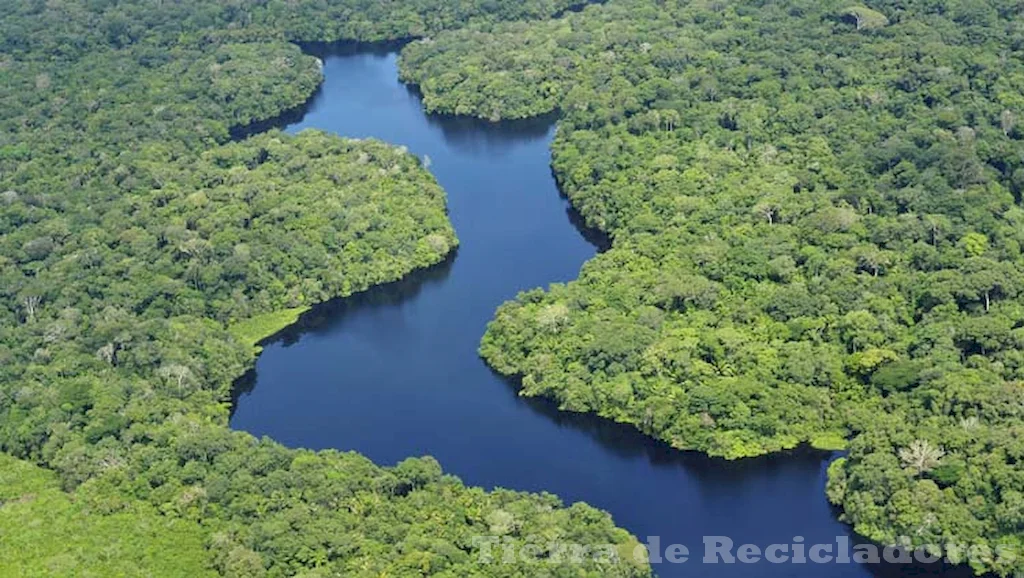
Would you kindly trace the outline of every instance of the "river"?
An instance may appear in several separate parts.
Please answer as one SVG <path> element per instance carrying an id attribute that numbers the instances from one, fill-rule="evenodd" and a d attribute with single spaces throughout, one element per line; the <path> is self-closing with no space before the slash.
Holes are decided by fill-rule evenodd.
<path id="1" fill-rule="evenodd" d="M 479 341 L 496 308 L 520 291 L 575 279 L 582 264 L 598 251 L 601 240 L 580 230 L 566 201 L 560 197 L 549 167 L 554 126 L 551 119 L 500 125 L 425 115 L 418 94 L 398 82 L 395 52 L 385 48 L 339 51 L 325 58 L 325 84 L 300 119 L 285 128 L 290 133 L 313 127 L 356 138 L 372 137 L 407 147 L 413 154 L 430 159 L 430 169 L 448 194 L 449 211 L 462 245 L 449 262 L 397 284 L 319 307 L 269 343 L 239 395 L 231 426 L 296 447 L 355 450 L 382 464 L 393 464 L 409 456 L 430 455 L 469 485 L 553 492 L 569 503 L 581 500 L 610 512 L 616 523 L 644 540 L 658 535 L 662 544 L 685 544 L 692 556 L 687 563 L 654 565 L 658 576 L 862 577 L 939 575 L 940 569 L 901 565 L 819 564 L 702 564 L 703 536 L 726 535 L 737 544 L 791 544 L 799 535 L 805 544 L 833 544 L 852 535 L 824 498 L 825 470 L 833 455 L 808 451 L 730 463 L 668 449 L 629 428 L 591 417 L 561 413 L 548 402 L 518 398 L 515 387 L 490 371 L 477 355 Z"/>

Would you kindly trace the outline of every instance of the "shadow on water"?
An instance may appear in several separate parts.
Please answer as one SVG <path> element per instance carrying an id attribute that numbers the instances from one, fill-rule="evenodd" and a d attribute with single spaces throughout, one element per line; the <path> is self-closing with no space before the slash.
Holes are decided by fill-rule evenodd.
<path id="1" fill-rule="evenodd" d="M 335 299 L 316 305 L 300 317 L 296 323 L 286 328 L 268 340 L 263 344 L 280 343 L 286 347 L 296 344 L 303 336 L 321 334 L 344 323 L 346 316 L 352 312 L 392 307 L 415 298 L 422 291 L 432 285 L 439 285 L 447 279 L 457 256 L 458 249 L 450 253 L 444 261 L 431 267 L 419 270 L 397 281 L 375 287 L 348 297 Z"/>
<path id="2" fill-rule="evenodd" d="M 589 226 L 586 222 L 585 217 L 574 207 L 570 205 L 566 209 L 566 213 L 568 220 L 577 231 L 585 240 L 596 248 L 599 253 L 603 253 L 611 249 L 613 242 L 612 236 L 598 228 Z"/>
<path id="3" fill-rule="evenodd" d="M 519 378 L 503 376 L 492 371 L 495 377 L 505 383 L 507 392 L 520 404 L 560 427 L 580 432 L 597 442 L 605 451 L 623 459 L 642 459 L 659 470 L 677 469 L 708 487 L 730 487 L 756 476 L 767 477 L 790 470 L 797 464 L 812 470 L 843 456 L 845 452 L 820 451 L 804 444 L 794 449 L 765 456 L 732 461 L 712 457 L 696 452 L 679 450 L 645 434 L 633 426 L 598 417 L 594 414 L 580 413 L 561 410 L 556 402 L 547 398 L 520 396 L 521 382 Z M 897 549 L 888 549 L 854 532 L 849 532 L 851 555 L 860 547 L 876 548 L 883 563 L 863 564 L 873 577 L 881 578 L 935 577 L 950 578 L 971 578 L 975 575 L 968 567 L 945 564 L 927 564 L 914 561 L 912 553 Z M 840 508 L 832 507 L 831 512 L 837 519 L 841 514 Z"/>
<path id="4" fill-rule="evenodd" d="M 287 110 L 272 118 L 254 122 L 249 124 L 231 127 L 229 131 L 230 138 L 235 141 L 243 140 L 272 130 L 279 129 L 301 121 L 307 113 L 311 104 L 321 97 L 324 89 L 321 84 L 305 102 L 293 108 Z"/>
<path id="5" fill-rule="evenodd" d="M 520 378 L 504 376 L 492 371 L 494 376 L 504 382 L 510 395 L 539 415 L 563 428 L 568 428 L 584 433 L 597 442 L 607 451 L 621 458 L 645 458 L 650 464 L 661 467 L 678 467 L 711 483 L 726 483 L 743 478 L 754 472 L 764 472 L 784 462 L 800 461 L 815 465 L 838 454 L 802 446 L 793 450 L 760 457 L 732 461 L 709 457 L 703 453 L 683 451 L 673 448 L 666 443 L 643 433 L 634 426 L 599 417 L 595 414 L 574 412 L 562 410 L 554 400 L 540 397 L 528 397 L 520 395 L 521 383 Z"/>
<path id="6" fill-rule="evenodd" d="M 309 42 L 297 43 L 301 50 L 307 54 L 314 56 L 323 60 L 333 57 L 347 57 L 365 55 L 369 55 L 381 57 L 401 51 L 407 45 L 416 39 L 411 37 L 409 38 L 377 42 L 342 41 L 336 42 Z"/>
<path id="7" fill-rule="evenodd" d="M 484 365 L 474 350 L 495 307 L 521 289 L 577 276 L 580 264 L 611 245 L 607 236 L 587 227 L 582 216 L 559 198 L 550 169 L 549 140 L 556 117 L 496 123 L 472 119 L 423 114 L 416 88 L 394 84 L 394 52 L 406 42 L 390 44 L 306 45 L 303 50 L 322 58 L 351 57 L 350 61 L 326 63 L 336 82 L 320 90 L 307 105 L 260 126 L 296 130 L 308 125 L 350 136 L 356 132 L 410 145 L 410 151 L 435 157 L 434 174 L 449 193 L 449 207 L 464 248 L 442 263 L 399 281 L 314 307 L 295 324 L 267 340 L 258 366 L 236 383 L 231 425 L 295 445 L 358 450 L 383 464 L 426 453 L 436 455 L 447 470 L 478 486 L 551 491 L 570 501 L 583 500 L 610 511 L 618 522 L 640 536 L 656 535 L 699 547 L 702 533 L 723 533 L 764 546 L 801 533 L 812 544 L 848 535 L 854 543 L 863 541 L 836 522 L 837 511 L 828 507 L 822 494 L 825 466 L 837 455 L 804 448 L 760 458 L 731 462 L 673 449 L 629 426 L 585 414 L 563 412 L 550 400 L 520 397 L 518 381 L 499 377 Z M 829 576 L 894 578 L 898 576 L 969 576 L 969 570 L 909 564 L 707 566 L 696 562 L 689 566 L 657 566 L 659 576 Z M 244 134 L 260 132 L 256 124 Z"/>
<path id="8" fill-rule="evenodd" d="M 508 142 L 527 141 L 544 137 L 558 119 L 558 115 L 554 113 L 540 117 L 516 120 L 505 120 L 494 122 L 471 117 L 436 114 L 427 115 L 428 124 L 441 130 L 447 142 L 457 150 L 491 150 L 497 147 L 506 146 Z M 419 90 L 409 85 L 405 86 L 411 95 L 418 99 L 422 98 Z"/>
<path id="9" fill-rule="evenodd" d="M 505 119 L 496 121 L 488 120 L 477 117 L 435 113 L 425 114 L 426 125 L 440 129 L 447 143 L 457 150 L 466 150 L 470 151 L 499 149 L 505 147 L 510 143 L 528 141 L 544 138 L 559 119 L 561 115 L 558 110 L 546 114 L 524 119 Z M 419 102 L 423 101 L 424 96 L 419 86 L 409 83 L 403 83 L 403 87 L 407 94 Z"/>
<path id="10" fill-rule="evenodd" d="M 316 42 L 298 43 L 299 48 L 305 53 L 323 61 L 329 58 L 362 55 L 384 56 L 398 52 L 414 38 L 384 42 L 357 42 L 347 41 L 331 43 Z M 316 101 L 322 98 L 324 93 L 324 87 L 322 83 L 304 102 L 273 117 L 243 125 L 231 127 L 229 133 L 232 140 L 240 140 L 272 130 L 279 130 L 302 121 Z"/>
<path id="11" fill-rule="evenodd" d="M 350 313 L 378 308 L 389 308 L 414 298 L 427 287 L 443 283 L 449 275 L 458 253 L 457 247 L 441 262 L 433 266 L 416 271 L 394 282 L 376 286 L 355 294 L 317 304 L 301 315 L 296 322 L 261 341 L 260 346 L 279 344 L 287 347 L 298 343 L 303 336 L 320 334 L 343 324 Z M 253 367 L 235 381 L 232 388 L 230 416 L 234 416 L 242 396 L 253 392 L 258 382 L 257 368 Z"/>

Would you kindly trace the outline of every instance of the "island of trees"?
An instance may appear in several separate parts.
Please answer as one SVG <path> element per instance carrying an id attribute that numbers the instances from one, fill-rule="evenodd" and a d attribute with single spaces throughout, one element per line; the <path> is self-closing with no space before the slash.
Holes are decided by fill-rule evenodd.
<path id="1" fill-rule="evenodd" d="M 272 131 L 241 140 L 255 125 L 305 104 L 321 81 L 320 66 L 295 43 L 407 39 L 470 23 L 554 16 L 570 5 L 553 1 L 290 2 L 277 0 L 251 2 L 131 0 L 61 1 L 9 0 L 0 5 L 0 360 L 0 576 L 222 576 L 244 578 L 291 576 L 520 576 L 530 574 L 530 563 L 479 565 L 474 536 L 499 535 L 520 549 L 528 538 L 622 547 L 621 562 L 599 559 L 548 565 L 553 576 L 649 576 L 649 568 L 632 557 L 636 539 L 614 526 L 609 516 L 581 503 L 567 508 L 552 496 L 467 488 L 430 458 L 415 458 L 385 469 L 354 453 L 298 451 L 227 428 L 232 385 L 252 364 L 258 343 L 312 304 L 386 283 L 442 261 L 458 244 L 445 212 L 445 195 L 417 158 L 387 144 L 306 132 L 295 137 Z M 536 557 L 552 555 L 538 544 Z"/>
<path id="2" fill-rule="evenodd" d="M 859 533 L 883 543 L 941 544 L 953 542 L 1017 548 L 1024 544 L 1024 380 L 1024 207 L 1024 6 L 1015 0 L 951 1 L 910 0 L 753 2 L 614 0 L 548 21 L 475 24 L 412 44 L 402 54 L 402 77 L 420 86 L 430 110 L 499 120 L 560 112 L 553 164 L 562 188 L 590 224 L 612 235 L 613 247 L 587 264 L 575 282 L 527 292 L 501 308 L 483 340 L 480 353 L 499 372 L 520 378 L 524 395 L 552 397 L 566 410 L 593 413 L 631 425 L 675 447 L 736 460 L 805 445 L 849 451 L 830 468 L 828 496 Z M 975 570 L 1007 574 L 1024 569 L 1016 562 L 975 560 Z"/>

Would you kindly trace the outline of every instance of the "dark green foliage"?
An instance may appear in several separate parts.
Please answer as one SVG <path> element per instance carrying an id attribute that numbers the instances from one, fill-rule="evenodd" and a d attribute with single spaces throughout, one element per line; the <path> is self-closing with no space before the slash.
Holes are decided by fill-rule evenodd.
<path id="1" fill-rule="evenodd" d="M 420 37 L 463 26 L 468 22 L 490 23 L 500 21 L 546 18 L 585 4 L 587 0 L 351 0 L 255 0 L 242 3 L 227 3 L 211 0 L 197 0 L 190 2 L 161 2 L 157 0 L 111 0 L 47 3 L 28 0 L 17 0 L 0 5 L 0 50 L 5 53 L 33 57 L 45 56 L 74 57 L 99 47 L 120 49 L 145 46 L 150 60 L 168 60 L 155 48 L 186 41 L 204 44 L 225 39 L 262 40 L 273 38 L 303 42 L 364 41 L 389 41 Z"/>
<path id="2" fill-rule="evenodd" d="M 0 242 L 0 254 L 10 256 L 21 266 L 21 281 L 15 268 L 12 293 L 70 286 L 81 273 L 72 261 L 86 257 L 91 281 L 88 296 L 42 291 L 42 312 L 75 307 L 87 315 L 109 306 L 111 297 L 118 306 L 151 317 L 199 315 L 224 321 L 246 318 L 256 313 L 316 303 L 398 279 L 410 270 L 439 263 L 457 243 L 446 217 L 443 192 L 411 156 L 381 143 L 349 141 L 310 131 L 296 137 L 273 133 L 211 150 L 186 163 L 152 149 L 142 152 L 129 170 L 150 187 L 141 186 L 76 213 L 68 198 L 63 210 L 44 206 L 33 209 L 33 222 L 11 226 Z M 40 239 L 47 240 L 46 256 L 31 255 L 25 248 Z M 105 223 L 124 223 L 121 229 L 106 227 Z"/>
<path id="3" fill-rule="evenodd" d="M 384 469 L 353 453 L 295 451 L 227 428 L 232 383 L 253 363 L 253 342 L 311 304 L 363 290 L 440 262 L 458 243 L 445 214 L 444 193 L 415 157 L 380 142 L 354 141 L 311 131 L 293 137 L 274 131 L 231 144 L 229 136 L 306 103 L 321 81 L 319 62 L 285 41 L 392 40 L 478 21 L 548 16 L 567 6 L 561 2 L 277 2 L 169 2 L 153 0 L 42 2 L 19 0 L 0 3 L 0 354 L 0 450 L 53 470 L 45 502 L 9 510 L 0 538 L 30 527 L 39 549 L 0 539 L 9 573 L 35 575 L 43 563 L 51 575 L 104 574 L 199 575 L 209 569 L 228 577 L 329 576 L 520 576 L 533 572 L 535 564 L 480 565 L 473 538 L 501 530 L 519 546 L 532 536 L 622 547 L 624 564 L 545 565 L 553 576 L 644 576 L 650 571 L 630 557 L 636 541 L 603 514 L 582 504 L 566 508 L 551 496 L 466 488 L 428 457 Z M 63 546 L 66 539 L 86 549 L 104 543 L 120 561 L 87 554 L 54 558 L 49 548 Z M 4 471 L 30 467 L 5 457 Z"/>
<path id="4" fill-rule="evenodd" d="M 906 535 L 916 543 L 1018 543 L 1021 529 L 1016 516 L 1024 486 L 1020 457 L 1024 263 L 1020 172 L 1024 166 L 1018 117 L 1024 115 L 1021 4 L 997 0 L 969 3 L 873 1 L 868 8 L 840 2 L 728 3 L 615 0 L 557 20 L 526 25 L 473 26 L 410 45 L 403 54 L 403 76 L 421 86 L 430 109 L 496 119 L 525 117 L 558 109 L 563 116 L 554 148 L 554 168 L 567 195 L 591 224 L 613 235 L 614 247 L 588 264 L 575 283 L 527 293 L 502 308 L 483 341 L 481 353 L 499 372 L 522 377 L 524 394 L 554 397 L 568 410 L 597 412 L 682 447 L 733 458 L 775 451 L 804 442 L 830 446 L 839 434 L 851 439 L 849 457 L 832 468 L 830 495 L 861 534 L 889 544 Z M 982 565 L 977 568 L 1007 573 L 1021 567 Z"/>

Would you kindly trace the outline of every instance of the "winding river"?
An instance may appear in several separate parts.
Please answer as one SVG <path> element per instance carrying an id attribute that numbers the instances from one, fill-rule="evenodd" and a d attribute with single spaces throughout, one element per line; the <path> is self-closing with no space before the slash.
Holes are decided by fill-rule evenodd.
<path id="1" fill-rule="evenodd" d="M 498 306 L 519 291 L 575 279 L 582 264 L 600 249 L 601 239 L 582 230 L 551 176 L 549 146 L 555 130 L 551 119 L 502 125 L 424 115 L 418 95 L 397 81 L 396 52 L 383 48 L 340 51 L 325 57 L 325 85 L 288 132 L 314 127 L 357 138 L 372 137 L 408 147 L 412 153 L 430 158 L 430 168 L 448 194 L 450 215 L 463 246 L 450 261 L 403 282 L 316 308 L 269 343 L 239 395 L 231 426 L 293 446 L 355 450 L 382 464 L 393 464 L 408 456 L 432 455 L 469 485 L 553 492 L 567 502 L 584 501 L 610 512 L 617 523 L 642 539 L 658 535 L 663 545 L 684 544 L 692 555 L 686 564 L 655 564 L 658 576 L 860 577 L 937 575 L 941 570 L 905 565 L 813 564 L 701 564 L 704 535 L 726 535 L 739 544 L 791 544 L 798 535 L 807 544 L 832 544 L 851 535 L 824 498 L 825 470 L 833 456 L 809 451 L 731 463 L 673 451 L 625 427 L 590 417 L 562 413 L 547 402 L 518 398 L 514 386 L 492 373 L 476 354 L 480 338 Z"/>

